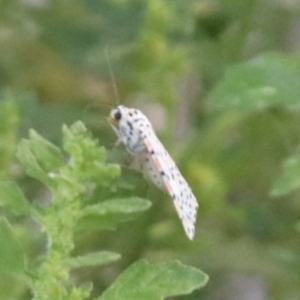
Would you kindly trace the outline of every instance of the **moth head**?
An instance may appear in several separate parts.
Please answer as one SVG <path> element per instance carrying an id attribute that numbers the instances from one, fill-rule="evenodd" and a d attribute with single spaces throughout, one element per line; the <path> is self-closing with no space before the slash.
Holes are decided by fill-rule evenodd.
<path id="1" fill-rule="evenodd" d="M 124 115 L 125 111 L 124 112 L 125 107 L 120 105 L 113 109 L 112 109 L 108 118 L 108 121 L 111 125 L 116 126 L 117 126 Z"/>

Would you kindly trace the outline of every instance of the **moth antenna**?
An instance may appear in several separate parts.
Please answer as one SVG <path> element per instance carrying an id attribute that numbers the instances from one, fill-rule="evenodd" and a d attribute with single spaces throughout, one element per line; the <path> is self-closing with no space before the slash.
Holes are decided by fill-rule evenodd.
<path id="1" fill-rule="evenodd" d="M 105 50 L 105 55 L 108 65 L 110 76 L 112 83 L 114 95 L 117 101 L 116 100 L 116 104 L 120 105 L 120 98 L 117 87 L 116 81 L 111 65 L 111 63 L 108 51 L 108 47 L 106 45 Z"/>

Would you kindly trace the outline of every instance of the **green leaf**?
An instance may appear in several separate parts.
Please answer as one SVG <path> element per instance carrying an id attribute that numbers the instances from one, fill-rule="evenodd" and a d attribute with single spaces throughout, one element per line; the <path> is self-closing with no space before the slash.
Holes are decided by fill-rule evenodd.
<path id="1" fill-rule="evenodd" d="M 68 267 L 73 268 L 85 267 L 89 266 L 102 265 L 118 260 L 121 256 L 118 254 L 113 252 L 103 251 L 102 252 L 90 253 L 86 255 L 66 259 L 64 262 Z"/>
<path id="2" fill-rule="evenodd" d="M 23 139 L 19 144 L 17 150 L 16 155 L 28 175 L 41 181 L 45 183 L 49 183 L 49 179 L 47 175 L 44 171 L 39 164 L 32 151 L 31 148 L 30 142 L 27 140 Z"/>
<path id="3" fill-rule="evenodd" d="M 283 171 L 281 175 L 274 183 L 271 193 L 271 195 L 276 196 L 284 195 L 298 188 L 300 188 L 300 154 L 299 154 L 292 156 L 287 159 L 283 162 Z"/>
<path id="4" fill-rule="evenodd" d="M 106 151 L 104 147 L 99 147 L 97 141 L 91 137 L 91 133 L 87 130 L 85 126 L 81 121 L 77 121 L 68 128 L 65 124 L 63 127 L 64 145 L 64 149 L 69 153 L 76 158 L 79 158 L 83 156 L 87 156 L 91 160 L 95 160 L 99 162 L 105 162 L 106 158 Z"/>
<path id="5" fill-rule="evenodd" d="M 47 173 L 57 169 L 62 166 L 63 162 L 63 158 L 60 149 L 45 139 L 36 132 L 34 130 L 30 130 L 29 134 L 30 146 L 33 153 L 34 154 L 43 170 Z"/>
<path id="6" fill-rule="evenodd" d="M 18 146 L 16 155 L 19 160 L 22 164 L 27 174 L 47 184 L 51 184 L 51 181 L 48 175 L 49 172 L 54 171 L 62 165 L 63 159 L 60 150 L 55 146 L 36 133 L 34 130 L 31 130 L 29 136 L 29 140 L 24 139 L 20 142 Z"/>
<path id="7" fill-rule="evenodd" d="M 0 217 L 0 273 L 15 272 L 20 272 L 24 270 L 24 256 L 23 252 L 21 248 L 15 239 L 12 232 L 10 227 L 6 219 Z"/>
<path id="8" fill-rule="evenodd" d="M 30 206 L 28 202 L 24 196 L 22 192 L 16 184 L 12 182 L 0 182 L 0 205 L 2 205 L 11 208 L 14 212 L 19 213 L 27 213 L 29 210 Z"/>
<path id="9" fill-rule="evenodd" d="M 93 284 L 91 283 L 85 283 L 79 286 L 72 286 L 72 290 L 70 291 L 70 295 L 68 298 L 68 299 L 77 300 L 81 300 L 89 298 L 90 299 L 89 297 L 91 293 L 93 288 Z"/>
<path id="10" fill-rule="evenodd" d="M 173 262 L 151 263 L 143 260 L 134 264 L 119 276 L 116 280 L 97 300 L 104 300 L 127 299 L 136 300 L 140 299 L 147 300 L 159 300 L 171 296 L 187 294 L 191 293 L 194 290 L 205 286 L 208 281 L 208 275 L 199 270 L 184 265 L 177 261 Z"/>
<path id="11" fill-rule="evenodd" d="M 244 63 L 228 68 L 224 79 L 210 94 L 208 102 L 212 110 L 230 110 L 235 109 L 245 111 L 256 109 L 261 109 L 276 105 L 282 106 L 291 110 L 300 108 L 299 96 L 300 92 L 300 80 L 299 61 L 293 58 L 277 54 L 268 54 Z"/>
<path id="12" fill-rule="evenodd" d="M 146 210 L 151 206 L 151 202 L 147 200 L 135 197 L 130 197 L 132 198 L 113 199 L 94 205 L 88 206 L 82 210 L 82 218 L 79 222 L 78 229 L 115 229 L 118 223 L 130 220 L 134 218 L 136 214 L 142 212 Z"/>
<path id="13" fill-rule="evenodd" d="M 87 130 L 82 122 L 78 121 L 69 127 L 65 126 L 63 128 L 63 149 L 70 154 L 71 158 L 68 165 L 83 181 L 88 180 L 88 181 L 99 182 L 103 186 L 108 184 L 116 177 L 120 175 L 120 169 L 119 165 L 106 163 L 106 149 L 103 147 L 99 147 L 98 141 L 92 138 L 91 134 Z"/>

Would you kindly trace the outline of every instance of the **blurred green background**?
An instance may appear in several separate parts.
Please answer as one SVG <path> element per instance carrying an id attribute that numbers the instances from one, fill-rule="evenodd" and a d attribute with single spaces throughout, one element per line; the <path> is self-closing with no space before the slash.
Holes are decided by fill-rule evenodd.
<path id="1" fill-rule="evenodd" d="M 100 294 L 128 265 L 140 258 L 156 261 L 177 259 L 189 265 L 199 268 L 211 276 L 209 284 L 201 291 L 175 299 L 232 300 L 300 300 L 300 209 L 299 190 L 300 164 L 283 178 L 283 161 L 297 153 L 300 143 L 300 2 L 296 0 L 217 0 L 213 1 L 189 0 L 85 0 L 1 0 L 0 5 L 0 92 L 1 116 L 0 129 L 1 177 L 17 180 L 29 199 L 39 202 L 48 201 L 49 195 L 39 183 L 25 176 L 14 156 L 16 144 L 23 137 L 27 137 L 29 128 L 33 128 L 50 141 L 60 145 L 62 124 L 70 124 L 80 118 L 109 151 L 109 161 L 120 162 L 126 154 L 124 148 L 112 149 L 116 137 L 105 120 L 110 110 L 118 101 L 127 106 L 139 108 L 148 115 L 163 143 L 174 158 L 200 203 L 195 241 L 191 242 L 186 238 L 169 197 L 141 178 L 139 174 L 129 170 L 123 170 L 123 177 L 135 187 L 129 194 L 151 199 L 153 207 L 137 219 L 124 224 L 116 232 L 91 232 L 89 236 L 78 237 L 75 254 L 104 249 L 115 251 L 122 255 L 120 262 L 101 268 L 78 269 L 73 275 L 75 282 L 94 281 L 96 294 Z M 15 232 L 32 258 L 45 250 L 45 241 L 30 219 L 16 220 Z M 12 299 L 30 299 L 30 293 L 22 286 L 13 286 L 8 277 L 0 275 L 0 290 L 8 290 Z"/>

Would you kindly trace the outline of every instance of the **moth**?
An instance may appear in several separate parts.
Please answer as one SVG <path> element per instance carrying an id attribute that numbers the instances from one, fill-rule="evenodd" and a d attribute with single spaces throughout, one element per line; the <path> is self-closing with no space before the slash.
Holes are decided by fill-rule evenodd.
<path id="1" fill-rule="evenodd" d="M 111 110 L 108 120 L 111 126 L 118 138 L 116 144 L 123 143 L 129 153 L 132 157 L 135 168 L 142 172 L 145 178 L 153 182 L 158 188 L 167 192 L 172 199 L 176 210 L 181 221 L 186 234 L 189 239 L 193 240 L 195 233 L 195 227 L 198 205 L 197 201 L 188 184 L 181 174 L 173 160 L 156 135 L 150 122 L 146 116 L 139 110 L 132 108 L 128 108 L 122 105 L 120 105 Z"/>

